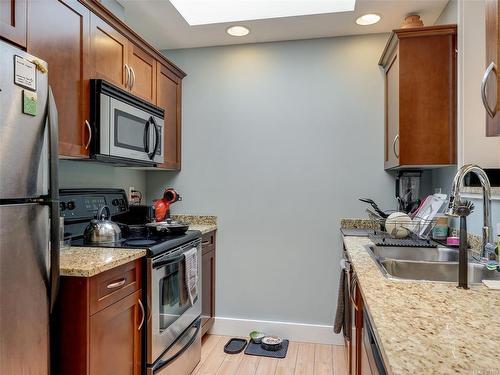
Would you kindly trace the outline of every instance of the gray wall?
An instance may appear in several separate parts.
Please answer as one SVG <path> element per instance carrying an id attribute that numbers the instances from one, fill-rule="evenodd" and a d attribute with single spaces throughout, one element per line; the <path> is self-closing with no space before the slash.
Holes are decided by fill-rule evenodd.
<path id="1" fill-rule="evenodd" d="M 144 193 L 146 192 L 146 173 L 143 171 L 115 167 L 108 165 L 84 161 L 59 160 L 59 183 L 61 188 L 88 188 L 92 187 L 115 188 L 124 188 L 127 192 L 130 185 Z"/>
<path id="2" fill-rule="evenodd" d="M 335 308 L 341 250 L 339 231 L 340 218 L 365 216 L 365 206 L 357 201 L 357 197 L 371 197 L 385 208 L 394 208 L 393 179 L 383 171 L 383 120 L 384 96 L 383 76 L 377 64 L 388 35 L 363 36 L 169 51 L 167 56 L 188 73 L 183 85 L 183 170 L 179 173 L 147 172 L 147 199 L 159 197 L 164 186 L 175 186 L 185 198 L 172 209 L 176 212 L 218 215 L 219 222 L 217 266 L 217 316 L 324 324 L 331 325 Z"/>

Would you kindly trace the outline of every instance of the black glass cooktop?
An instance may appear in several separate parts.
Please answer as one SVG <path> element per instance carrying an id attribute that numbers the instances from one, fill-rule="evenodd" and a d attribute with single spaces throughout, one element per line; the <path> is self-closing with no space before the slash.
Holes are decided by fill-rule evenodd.
<path id="1" fill-rule="evenodd" d="M 185 234 L 179 235 L 150 233 L 141 235 L 126 235 L 121 242 L 101 244 L 92 244 L 86 243 L 82 237 L 71 240 L 72 246 L 104 247 L 138 249 L 136 248 L 146 249 L 149 256 L 154 256 L 159 254 L 165 252 L 201 237 L 201 232 L 199 231 L 188 230 Z"/>

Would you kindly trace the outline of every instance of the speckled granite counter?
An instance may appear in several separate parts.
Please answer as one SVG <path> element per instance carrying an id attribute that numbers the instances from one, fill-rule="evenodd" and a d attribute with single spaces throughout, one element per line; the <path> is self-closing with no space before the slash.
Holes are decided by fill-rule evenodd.
<path id="1" fill-rule="evenodd" d="M 500 375 L 500 292 L 488 289 L 482 285 L 474 285 L 468 291 L 457 289 L 455 284 L 425 282 L 391 281 L 384 277 L 364 247 L 372 242 L 368 238 L 356 237 L 344 237 L 344 243 L 358 277 L 360 289 L 373 323 L 376 336 L 389 374 L 398 375 L 439 374 Z"/>
<path id="2" fill-rule="evenodd" d="M 176 214 L 172 215 L 172 219 L 180 221 L 185 222 L 190 224 L 189 230 L 199 230 L 204 234 L 208 233 L 217 229 L 217 216 L 190 215 L 180 214 Z"/>
<path id="3" fill-rule="evenodd" d="M 108 248 L 72 247 L 71 248 L 60 252 L 60 272 L 61 276 L 71 276 L 90 277 L 105 271 L 142 257 L 146 255 L 146 249 L 130 249 Z"/>

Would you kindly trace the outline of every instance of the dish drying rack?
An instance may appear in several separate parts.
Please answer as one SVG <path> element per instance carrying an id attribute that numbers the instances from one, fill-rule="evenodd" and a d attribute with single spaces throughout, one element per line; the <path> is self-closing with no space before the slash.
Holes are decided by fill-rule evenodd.
<path id="1" fill-rule="evenodd" d="M 379 216 L 367 210 L 370 219 L 377 222 L 381 229 L 380 233 L 386 234 L 385 238 L 391 238 L 394 240 L 398 240 L 401 242 L 408 238 L 412 238 L 416 240 L 421 240 L 424 242 L 431 240 L 432 229 L 437 225 L 437 218 L 427 219 L 416 216 L 412 219 L 411 223 L 408 223 L 408 220 L 403 220 L 399 221 L 395 220 L 391 220 L 391 222 L 395 227 L 392 233 L 387 232 L 385 225 L 386 219 Z M 403 228 L 408 230 L 411 234 L 406 238 L 395 238 L 395 231 L 399 228 Z M 392 213 L 391 211 L 387 211 L 388 213 Z"/>

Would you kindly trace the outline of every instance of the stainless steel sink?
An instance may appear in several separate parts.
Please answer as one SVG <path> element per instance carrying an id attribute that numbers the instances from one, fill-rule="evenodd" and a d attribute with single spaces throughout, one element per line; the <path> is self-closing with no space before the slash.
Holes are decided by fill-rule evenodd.
<path id="1" fill-rule="evenodd" d="M 431 262 L 387 259 L 380 259 L 379 263 L 387 275 L 392 278 L 410 280 L 421 280 L 445 282 L 458 282 L 458 262 Z M 487 279 L 500 280 L 500 272 L 495 270 L 488 270 L 485 265 L 479 263 L 469 262 L 468 274 L 469 278 L 469 283 L 481 283 L 482 280 Z"/>
<path id="2" fill-rule="evenodd" d="M 381 271 L 385 277 L 396 280 L 414 280 L 442 282 L 458 282 L 458 250 L 443 247 L 431 248 L 394 247 L 372 246 L 367 246 L 367 250 L 376 262 Z M 486 279 L 500 280 L 500 272 L 495 270 L 488 270 L 484 264 L 470 261 L 468 270 L 469 283 L 474 284 Z"/>
<path id="3" fill-rule="evenodd" d="M 404 260 L 422 261 L 441 262 L 453 262 L 458 261 L 458 249 L 441 247 L 433 248 L 409 247 L 376 246 L 369 246 L 369 249 L 376 258 L 386 258 Z"/>

